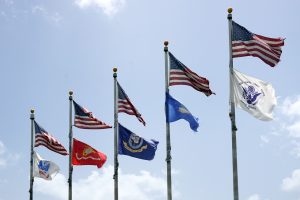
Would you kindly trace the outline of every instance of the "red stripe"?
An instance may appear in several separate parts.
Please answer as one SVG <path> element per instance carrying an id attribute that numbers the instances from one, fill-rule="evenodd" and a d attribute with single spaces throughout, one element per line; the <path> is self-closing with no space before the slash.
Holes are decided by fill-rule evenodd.
<path id="1" fill-rule="evenodd" d="M 247 47 L 251 47 L 256 50 L 261 51 L 256 48 L 260 47 L 264 49 L 272 54 L 276 54 L 273 56 L 277 55 L 279 56 L 282 54 L 277 52 L 279 51 L 277 49 L 273 50 L 269 45 L 260 43 L 259 44 L 257 43 L 245 43 L 241 41 L 242 42 L 237 43 L 233 43 L 232 46 L 234 50 L 234 47 L 243 47 L 243 48 Z M 249 51 L 251 50 L 246 50 Z"/>
<path id="2" fill-rule="evenodd" d="M 275 64 L 259 56 L 260 55 L 252 54 L 251 55 L 247 53 L 246 54 L 234 55 L 233 54 L 233 58 L 239 57 L 250 56 L 257 57 L 261 59 L 261 60 L 272 67 L 273 67 L 279 62 L 275 63 Z"/>
<path id="3" fill-rule="evenodd" d="M 238 55 L 239 52 L 241 52 L 245 51 L 249 53 L 249 55 L 256 54 L 254 55 L 258 55 L 259 53 L 271 59 L 272 60 L 274 60 L 274 62 L 279 62 L 280 58 L 280 56 L 277 57 L 276 55 L 271 55 L 264 52 L 258 49 L 246 50 L 248 49 L 242 49 L 234 50 L 233 48 L 233 55 Z"/>
<path id="4" fill-rule="evenodd" d="M 212 94 L 215 94 L 208 88 L 202 88 L 196 87 L 192 84 L 185 82 L 171 82 L 171 80 L 169 84 L 170 86 L 179 85 L 187 85 L 192 87 L 198 91 L 203 92 L 208 96 Z"/>

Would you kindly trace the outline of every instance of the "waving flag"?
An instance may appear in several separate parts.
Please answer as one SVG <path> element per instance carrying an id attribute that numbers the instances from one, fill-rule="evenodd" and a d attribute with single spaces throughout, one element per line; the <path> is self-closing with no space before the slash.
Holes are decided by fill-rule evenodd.
<path id="1" fill-rule="evenodd" d="M 170 122 L 174 122 L 180 119 L 183 119 L 190 123 L 190 127 L 191 129 L 196 132 L 199 126 L 198 119 L 193 116 L 187 108 L 175 99 L 168 93 L 166 93 L 166 108 L 168 105 L 168 113 L 166 113 L 166 121 L 170 123 Z"/>
<path id="2" fill-rule="evenodd" d="M 273 119 L 273 115 L 272 112 L 274 107 L 276 106 L 277 102 L 275 95 L 275 91 L 271 84 L 265 82 L 250 76 L 241 73 L 234 69 L 233 79 L 232 77 L 233 84 L 234 96 L 235 105 L 241 108 L 255 117 L 261 120 L 267 121 Z"/>
<path id="3" fill-rule="evenodd" d="M 107 156 L 101 152 L 96 150 L 90 146 L 74 138 L 73 141 L 72 165 L 95 165 L 99 168 L 101 168 L 106 161 L 107 160 Z"/>
<path id="4" fill-rule="evenodd" d="M 170 64 L 170 75 L 169 80 L 170 78 L 169 84 L 170 86 L 177 85 L 187 85 L 192 87 L 196 90 L 202 92 L 207 96 L 209 96 L 214 93 L 210 90 L 209 85 L 209 81 L 205 78 L 198 75 L 192 71 L 182 63 L 178 60 L 169 52 Z"/>
<path id="5" fill-rule="evenodd" d="M 119 154 L 122 155 L 126 155 L 137 158 L 147 160 L 151 160 L 154 158 L 158 143 L 160 142 L 153 140 L 149 142 L 138 136 L 129 130 L 124 127 L 120 124 L 119 125 Z"/>
<path id="6" fill-rule="evenodd" d="M 88 111 L 87 109 L 82 107 L 74 101 L 73 102 L 75 110 L 75 124 L 74 122 L 75 127 L 83 129 L 101 129 L 112 128 L 112 127 L 99 120 L 93 116 L 92 112 Z"/>
<path id="7" fill-rule="evenodd" d="M 42 178 L 46 180 L 52 180 L 53 177 L 58 173 L 60 169 L 58 165 L 51 161 L 45 160 L 42 158 L 41 157 L 38 153 L 34 152 L 33 159 L 34 164 L 33 165 L 33 176 L 36 177 Z"/>
<path id="8" fill-rule="evenodd" d="M 37 147 L 41 145 L 44 146 L 50 150 L 60 154 L 63 155 L 68 155 L 68 153 L 61 143 L 57 140 L 40 126 L 36 121 L 34 121 L 35 127 L 35 147 Z"/>
<path id="9" fill-rule="evenodd" d="M 135 115 L 141 123 L 145 126 L 146 123 L 145 122 L 141 115 L 131 102 L 124 90 L 122 88 L 119 83 L 117 83 L 118 91 L 118 113 L 124 112 L 130 115 Z"/>
<path id="10" fill-rule="evenodd" d="M 274 67 L 280 60 L 281 52 L 282 54 L 281 46 L 284 46 L 284 39 L 280 38 L 270 38 L 263 36 L 255 34 L 251 32 L 242 26 L 232 21 L 233 36 L 232 37 L 232 56 L 235 57 L 252 56 L 260 58 L 264 62 L 272 67 Z"/>

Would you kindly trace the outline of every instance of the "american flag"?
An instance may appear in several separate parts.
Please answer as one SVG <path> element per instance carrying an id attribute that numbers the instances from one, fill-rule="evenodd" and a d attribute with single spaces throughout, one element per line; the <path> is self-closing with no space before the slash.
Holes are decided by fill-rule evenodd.
<path id="1" fill-rule="evenodd" d="M 37 147 L 41 145 L 44 146 L 50 150 L 60 154 L 63 155 L 68 155 L 68 153 L 61 143 L 57 140 L 40 126 L 36 121 L 34 121 L 35 127 L 35 147 Z"/>
<path id="2" fill-rule="evenodd" d="M 123 89 L 121 87 L 119 83 L 117 83 L 118 91 L 118 113 L 124 112 L 130 115 L 135 115 L 141 123 L 145 126 L 146 123 L 145 122 L 141 115 L 138 111 L 133 105 Z"/>
<path id="3" fill-rule="evenodd" d="M 232 54 L 233 58 L 238 57 L 251 56 L 260 58 L 264 62 L 272 67 L 274 67 L 280 60 L 281 52 L 282 54 L 281 46 L 284 46 L 284 39 L 280 38 L 270 38 L 252 33 L 242 26 L 232 21 L 232 27 L 233 31 L 232 40 Z"/>
<path id="4" fill-rule="evenodd" d="M 93 116 L 92 112 L 88 111 L 87 109 L 82 107 L 74 101 L 73 102 L 75 110 L 75 121 L 74 126 L 78 128 L 85 129 L 101 129 L 112 128 L 112 127 L 99 120 Z"/>
<path id="5" fill-rule="evenodd" d="M 209 81 L 205 78 L 198 75 L 192 71 L 182 63 L 174 57 L 174 55 L 169 52 L 170 66 L 169 86 L 180 85 L 187 85 L 192 87 L 198 91 L 203 92 L 206 96 L 210 96 L 211 94 L 215 94 L 210 90 L 209 85 Z"/>

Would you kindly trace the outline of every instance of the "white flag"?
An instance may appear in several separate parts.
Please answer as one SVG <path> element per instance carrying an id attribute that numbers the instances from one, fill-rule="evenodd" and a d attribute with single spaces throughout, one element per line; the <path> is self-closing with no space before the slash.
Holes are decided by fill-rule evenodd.
<path id="1" fill-rule="evenodd" d="M 273 115 L 272 112 L 274 107 L 276 106 L 277 102 L 275 95 L 275 91 L 271 84 L 265 82 L 255 78 L 246 75 L 241 73 L 234 69 L 233 78 L 232 76 L 233 92 L 235 106 L 239 107 L 248 112 L 255 117 L 261 120 L 267 121 L 273 119 Z"/>
<path id="2" fill-rule="evenodd" d="M 34 151 L 33 160 L 33 176 L 35 177 L 39 177 L 48 180 L 52 180 L 53 177 L 58 173 L 60 169 L 58 166 L 58 165 L 51 161 L 49 161 L 42 159 L 40 155 L 35 152 Z"/>

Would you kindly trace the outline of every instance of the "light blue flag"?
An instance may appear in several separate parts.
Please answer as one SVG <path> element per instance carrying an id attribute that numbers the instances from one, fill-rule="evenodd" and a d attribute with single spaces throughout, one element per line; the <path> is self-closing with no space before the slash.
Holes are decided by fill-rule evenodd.
<path id="1" fill-rule="evenodd" d="M 193 131 L 197 132 L 197 128 L 199 127 L 198 118 L 194 117 L 187 108 L 175 99 L 168 93 L 166 93 L 166 101 L 165 103 L 168 110 L 168 112 L 166 109 L 166 121 L 170 123 L 170 122 L 174 122 L 180 119 L 183 119 L 190 123 L 190 127 Z"/>

